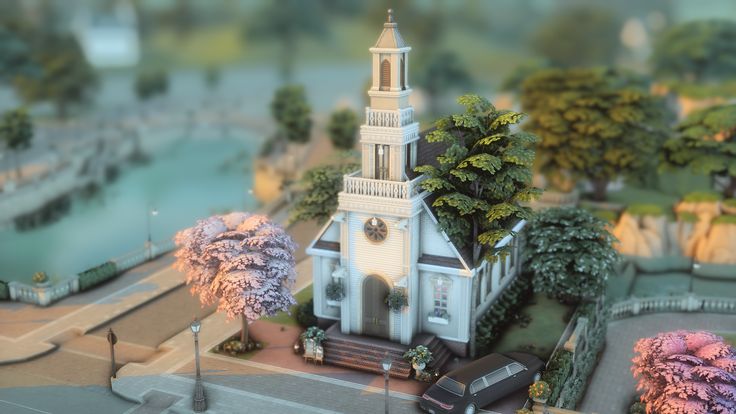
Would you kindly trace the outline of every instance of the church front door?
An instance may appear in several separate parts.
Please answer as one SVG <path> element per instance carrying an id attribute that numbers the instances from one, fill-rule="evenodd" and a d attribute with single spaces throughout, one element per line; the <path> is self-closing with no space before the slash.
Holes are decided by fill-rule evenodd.
<path id="1" fill-rule="evenodd" d="M 363 301 L 363 334 L 373 336 L 384 338 L 389 338 L 389 311 L 385 299 L 389 292 L 389 287 L 380 277 L 373 275 L 366 277 L 363 283 L 362 297 Z"/>

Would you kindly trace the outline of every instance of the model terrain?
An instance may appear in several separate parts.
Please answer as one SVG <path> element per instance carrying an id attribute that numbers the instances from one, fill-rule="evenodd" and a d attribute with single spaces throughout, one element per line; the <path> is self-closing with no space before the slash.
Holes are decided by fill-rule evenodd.
<path id="1" fill-rule="evenodd" d="M 521 63 L 491 89 L 474 79 L 485 62 L 466 35 L 481 28 L 482 13 L 465 10 L 452 19 L 439 4 L 425 9 L 407 1 L 393 9 L 338 2 L 329 7 L 291 2 L 260 5 L 239 35 L 254 41 L 249 57 L 274 54 L 276 66 L 226 69 L 207 60 L 196 72 L 171 72 L 147 59 L 184 59 L 172 44 L 186 45 L 216 63 L 218 53 L 235 54 L 229 32 L 208 31 L 204 48 L 194 27 L 241 12 L 233 3 L 227 11 L 182 1 L 158 16 L 153 6 L 121 1 L 116 6 L 78 14 L 73 32 L 46 29 L 53 7 L 2 6 L 22 17 L 15 24 L 0 17 L 0 88 L 0 144 L 0 223 L 0 383 L 0 413 L 127 413 L 144 412 L 277 413 L 736 414 L 736 100 L 736 20 L 661 21 L 656 12 L 622 23 L 602 9 L 587 5 L 570 6 L 540 23 L 528 41 L 535 60 Z M 358 55 L 363 85 L 331 62 L 325 48 Z M 327 38 L 329 19 L 337 19 L 352 40 Z M 297 71 L 299 58 L 323 62 L 314 72 Z M 361 30 L 351 25 L 358 9 L 371 19 Z M 343 93 L 348 87 L 359 91 L 363 109 Z M 93 107 L 101 83 L 109 102 Z M 139 64 L 134 77 L 121 67 Z"/>

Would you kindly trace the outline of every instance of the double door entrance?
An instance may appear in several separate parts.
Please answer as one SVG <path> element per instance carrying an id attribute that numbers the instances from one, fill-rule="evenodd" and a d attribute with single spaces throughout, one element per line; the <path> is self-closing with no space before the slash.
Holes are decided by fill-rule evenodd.
<path id="1" fill-rule="evenodd" d="M 365 278 L 363 282 L 362 294 L 363 312 L 363 334 L 388 339 L 389 337 L 389 310 L 387 305 L 385 299 L 389 292 L 389 286 L 379 276 L 371 275 Z"/>

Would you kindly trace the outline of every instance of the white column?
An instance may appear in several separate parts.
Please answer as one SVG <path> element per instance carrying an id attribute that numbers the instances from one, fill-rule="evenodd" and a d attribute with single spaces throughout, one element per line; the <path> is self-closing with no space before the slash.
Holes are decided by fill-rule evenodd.
<path id="1" fill-rule="evenodd" d="M 396 92 L 401 91 L 400 76 L 400 54 L 396 53 L 392 53 L 390 56 L 391 68 L 391 84 L 390 91 Z"/>

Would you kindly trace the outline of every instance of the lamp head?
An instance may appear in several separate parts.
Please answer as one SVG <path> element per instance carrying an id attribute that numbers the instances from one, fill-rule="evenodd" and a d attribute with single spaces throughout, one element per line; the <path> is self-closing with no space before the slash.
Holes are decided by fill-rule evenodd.
<path id="1" fill-rule="evenodd" d="M 392 360 L 389 354 L 387 353 L 386 353 L 381 363 L 383 368 L 384 372 L 388 372 L 391 368 L 392 364 Z"/>
<path id="2" fill-rule="evenodd" d="M 201 322 L 195 317 L 193 321 L 190 325 L 190 328 L 193 333 L 199 333 L 199 332 L 201 328 Z"/>
<path id="3" fill-rule="evenodd" d="M 158 211 L 157 209 L 152 209 L 151 211 L 151 215 L 153 216 L 157 216 L 159 212 Z"/>

